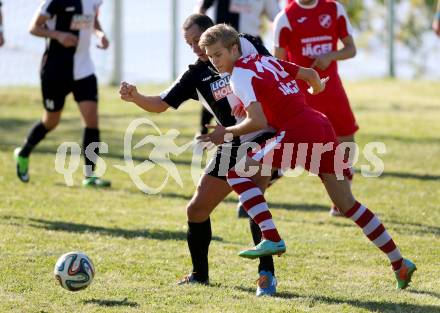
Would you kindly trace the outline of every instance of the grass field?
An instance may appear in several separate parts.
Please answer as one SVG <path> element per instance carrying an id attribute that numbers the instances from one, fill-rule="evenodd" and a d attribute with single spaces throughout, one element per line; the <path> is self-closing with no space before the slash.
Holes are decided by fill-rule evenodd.
<path id="1" fill-rule="evenodd" d="M 115 168 L 116 164 L 123 164 L 123 141 L 125 129 L 134 118 L 149 116 L 164 132 L 172 128 L 180 130 L 181 134 L 176 142 L 180 145 L 191 140 L 197 127 L 199 107 L 196 103 L 187 103 L 178 111 L 157 115 L 147 115 L 134 105 L 120 102 L 115 88 L 101 88 L 101 137 L 109 146 L 109 152 L 103 155 L 107 165 L 106 177 L 112 180 L 113 186 L 108 190 L 91 190 L 81 188 L 81 170 L 76 171 L 74 187 L 67 187 L 62 176 L 54 170 L 55 153 L 59 144 L 65 141 L 81 142 L 82 131 L 77 109 L 69 97 L 61 125 L 38 147 L 31 158 L 31 183 L 23 184 L 16 179 L 12 156 L 13 148 L 21 143 L 29 128 L 41 114 L 39 88 L 0 88 L 0 312 L 290 312 L 385 312 L 432 313 L 440 311 L 440 82 L 402 82 L 380 80 L 348 83 L 347 87 L 360 127 L 357 140 L 361 148 L 370 141 L 383 141 L 388 152 L 381 156 L 385 164 L 385 172 L 379 179 L 355 176 L 354 191 L 358 198 L 378 214 L 405 255 L 415 261 L 418 267 L 411 286 L 406 291 L 395 291 L 395 281 L 385 256 L 374 247 L 350 220 L 328 217 L 329 201 L 317 177 L 285 178 L 266 193 L 278 227 L 288 246 L 287 254 L 275 261 L 278 280 L 278 296 L 273 298 L 258 298 L 254 297 L 257 262 L 237 258 L 237 251 L 252 244 L 247 221 L 235 219 L 235 195 L 230 195 L 212 215 L 213 235 L 210 252 L 210 286 L 176 286 L 175 282 L 190 271 L 190 260 L 186 242 L 186 219 L 185 206 L 195 189 L 190 174 L 191 152 L 187 152 L 174 159 L 184 182 L 184 189 L 171 180 L 159 195 L 147 195 L 138 190 L 127 174 Z M 97 273 L 94 283 L 84 291 L 72 293 L 60 288 L 51 273 L 58 256 L 71 250 L 84 250 L 94 261 Z M 144 181 L 154 187 L 163 177 L 163 171 L 157 167 L 143 175 Z M 145 158 L 149 153 L 146 148 L 133 153 L 137 160 Z M 151 86 L 142 89 L 155 94 L 162 86 Z M 136 132 L 136 139 L 142 139 L 147 129 Z M 368 163 L 362 157 L 356 168 Z"/>

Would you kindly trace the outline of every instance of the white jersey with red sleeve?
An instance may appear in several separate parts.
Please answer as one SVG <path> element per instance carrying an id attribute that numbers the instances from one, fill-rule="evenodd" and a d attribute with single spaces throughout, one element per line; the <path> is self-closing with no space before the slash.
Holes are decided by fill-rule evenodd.
<path id="1" fill-rule="evenodd" d="M 333 51 L 337 51 L 337 44 L 338 40 L 352 34 L 353 31 L 345 9 L 343 5 L 334 0 L 318 0 L 313 4 L 308 6 L 300 4 L 297 0 L 291 2 L 287 7 L 278 14 L 274 22 L 274 43 L 275 47 L 284 48 L 287 54 L 287 60 L 295 63 L 301 66 L 310 67 L 315 57 Z M 324 73 L 329 73 L 338 69 L 335 60 Z"/>
<path id="2" fill-rule="evenodd" d="M 271 56 L 264 56 L 256 54 L 241 58 L 236 62 L 230 78 L 230 84 L 233 92 L 247 108 L 253 102 L 259 101 L 262 106 L 269 125 L 278 130 L 285 129 L 289 129 L 289 121 L 296 115 L 303 111 L 307 106 L 304 96 L 299 88 L 295 78 L 299 69 L 297 65 L 287 62 L 279 60 Z"/>

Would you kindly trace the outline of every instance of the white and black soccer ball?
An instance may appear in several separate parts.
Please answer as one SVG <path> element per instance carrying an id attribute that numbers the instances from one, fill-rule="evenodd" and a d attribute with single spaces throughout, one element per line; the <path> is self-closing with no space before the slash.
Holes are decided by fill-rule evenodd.
<path id="1" fill-rule="evenodd" d="M 62 287 L 70 291 L 78 291 L 83 289 L 89 286 L 93 280 L 95 272 L 93 263 L 90 259 L 85 253 L 76 251 L 74 252 L 70 252 L 63 255 L 59 258 L 55 266 L 54 271 L 55 278 L 57 279 Z"/>

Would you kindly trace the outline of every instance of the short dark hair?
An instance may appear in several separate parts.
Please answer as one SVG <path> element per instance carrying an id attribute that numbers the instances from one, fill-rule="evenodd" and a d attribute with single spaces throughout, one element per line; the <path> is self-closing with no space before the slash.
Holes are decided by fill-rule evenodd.
<path id="1" fill-rule="evenodd" d="M 194 25 L 198 26 L 202 32 L 213 26 L 214 24 L 212 20 L 209 16 L 201 14 L 195 14 L 188 16 L 184 22 L 182 27 L 184 31 L 186 31 Z"/>

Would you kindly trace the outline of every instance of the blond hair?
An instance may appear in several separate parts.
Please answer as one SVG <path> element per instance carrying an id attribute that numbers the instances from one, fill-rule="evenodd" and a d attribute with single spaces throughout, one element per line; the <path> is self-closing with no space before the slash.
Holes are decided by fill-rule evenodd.
<path id="1" fill-rule="evenodd" d="M 211 27 L 206 30 L 202 35 L 199 41 L 199 46 L 203 49 L 217 43 L 219 40 L 226 49 L 231 49 L 233 45 L 237 45 L 240 53 L 241 53 L 241 50 L 238 32 L 232 27 L 226 24 L 218 24 Z"/>

